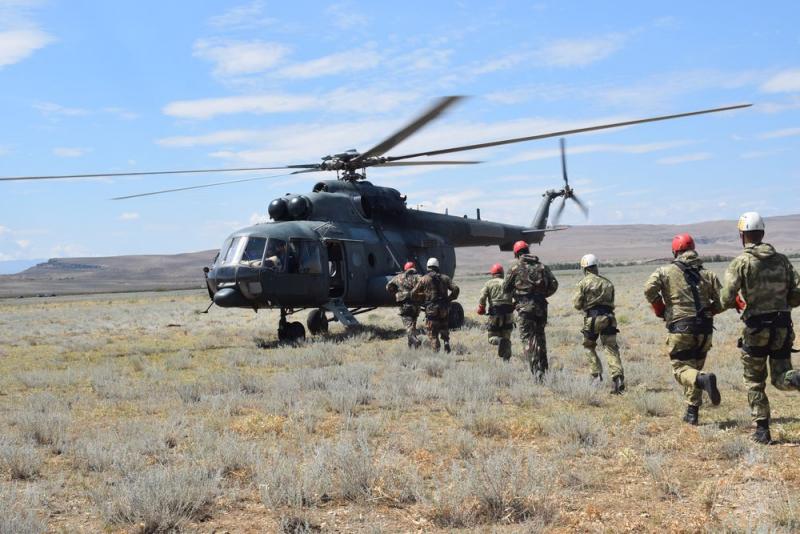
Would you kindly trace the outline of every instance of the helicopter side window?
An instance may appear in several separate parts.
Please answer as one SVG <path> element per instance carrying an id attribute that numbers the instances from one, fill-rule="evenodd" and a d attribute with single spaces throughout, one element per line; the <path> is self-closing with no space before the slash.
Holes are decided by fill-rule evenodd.
<path id="1" fill-rule="evenodd" d="M 227 248 L 223 247 L 225 250 L 224 254 L 221 255 L 221 264 L 224 265 L 230 264 L 234 262 L 240 245 L 242 243 L 243 237 L 237 237 L 229 241 Z"/>
<path id="2" fill-rule="evenodd" d="M 317 242 L 306 240 L 291 240 L 289 248 L 288 272 L 299 274 L 319 274 L 322 272 L 319 246 Z"/>
<path id="3" fill-rule="evenodd" d="M 248 265 L 251 267 L 261 267 L 267 241 L 267 239 L 262 237 L 249 237 L 242 253 L 240 263 Z"/>
<path id="4" fill-rule="evenodd" d="M 266 251 L 263 263 L 263 266 L 271 270 L 279 272 L 283 270 L 286 263 L 286 258 L 287 248 L 286 241 L 280 239 L 270 238 L 267 243 Z"/>

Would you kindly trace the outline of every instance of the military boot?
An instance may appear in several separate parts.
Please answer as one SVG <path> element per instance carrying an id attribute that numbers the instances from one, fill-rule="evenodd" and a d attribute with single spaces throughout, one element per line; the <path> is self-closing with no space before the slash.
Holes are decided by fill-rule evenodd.
<path id="1" fill-rule="evenodd" d="M 789 379 L 788 382 L 790 385 L 796 388 L 800 389 L 800 371 L 796 370 Z"/>
<path id="2" fill-rule="evenodd" d="M 499 340 L 498 355 L 505 361 L 509 361 L 511 357 L 511 339 L 502 338 Z"/>
<path id="3" fill-rule="evenodd" d="M 624 377 L 621 375 L 615 376 L 612 380 L 613 384 L 613 388 L 611 394 L 621 395 L 625 389 Z"/>
<path id="4" fill-rule="evenodd" d="M 706 391 L 710 398 L 713 405 L 719 405 L 721 401 L 721 396 L 717 386 L 716 377 L 714 373 L 700 373 L 697 377 L 695 384 L 698 387 Z"/>
<path id="5" fill-rule="evenodd" d="M 444 352 L 449 354 L 451 351 L 451 347 L 449 341 L 445 341 L 443 346 L 444 350 Z"/>
<path id="6" fill-rule="evenodd" d="M 593 373 L 590 375 L 593 383 L 599 383 L 603 381 L 603 378 L 601 373 Z"/>
<path id="7" fill-rule="evenodd" d="M 764 419 L 762 420 L 757 420 L 756 422 L 757 426 L 756 430 L 752 436 L 752 440 L 758 443 L 767 445 L 772 442 L 771 437 L 769 426 L 769 420 Z"/>
<path id="8" fill-rule="evenodd" d="M 687 408 L 686 413 L 683 418 L 683 421 L 688 423 L 691 425 L 698 425 L 699 421 L 699 406 L 688 405 Z"/>

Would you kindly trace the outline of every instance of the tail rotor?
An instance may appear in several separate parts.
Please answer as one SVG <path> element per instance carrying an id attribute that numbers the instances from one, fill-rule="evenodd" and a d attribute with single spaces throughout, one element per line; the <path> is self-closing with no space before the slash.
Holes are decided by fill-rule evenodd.
<path id="1" fill-rule="evenodd" d="M 573 188 L 569 186 L 566 159 L 565 138 L 560 138 L 560 148 L 562 175 L 564 182 L 564 188 L 558 192 L 558 196 L 561 196 L 561 201 L 554 216 L 553 223 L 554 226 L 558 224 L 565 208 L 567 199 L 573 200 L 587 219 L 589 211 L 588 208 L 576 195 Z"/>

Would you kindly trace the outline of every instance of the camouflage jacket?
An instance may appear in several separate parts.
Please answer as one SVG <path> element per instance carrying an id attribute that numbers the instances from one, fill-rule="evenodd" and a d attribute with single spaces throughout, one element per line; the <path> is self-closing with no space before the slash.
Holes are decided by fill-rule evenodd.
<path id="1" fill-rule="evenodd" d="M 553 295 L 559 289 L 557 280 L 548 267 L 540 262 L 536 255 L 524 254 L 513 262 L 503 283 L 503 290 L 514 295 L 514 297 L 537 294 L 547 298 Z"/>
<path id="2" fill-rule="evenodd" d="M 604 277 L 587 271 L 585 275 L 576 285 L 576 289 L 573 296 L 573 306 L 578 310 L 585 311 L 598 306 L 603 306 L 614 309 L 615 292 L 613 283 Z"/>
<path id="3" fill-rule="evenodd" d="M 503 278 L 496 277 L 488 280 L 482 289 L 479 300 L 479 305 L 486 306 L 490 308 L 494 306 L 505 305 L 512 305 L 512 295 L 504 290 L 503 283 Z"/>
<path id="4" fill-rule="evenodd" d="M 742 253 L 731 262 L 725 274 L 725 283 L 721 293 L 722 304 L 725 309 L 734 307 L 737 293 L 741 293 L 741 297 L 747 304 L 742 316 L 743 320 L 755 315 L 781 311 L 789 311 L 791 307 L 800 305 L 800 279 L 794 267 L 786 256 L 777 252 L 771 245 L 764 243 L 756 244 L 748 244 Z"/>
<path id="5" fill-rule="evenodd" d="M 445 300 L 456 300 L 460 290 L 447 275 L 441 274 L 435 271 L 429 271 L 427 274 L 421 277 L 412 291 L 412 300 L 424 300 L 426 304 L 444 301 Z"/>
<path id="6" fill-rule="evenodd" d="M 721 284 L 716 274 L 711 271 L 704 269 L 697 253 L 692 250 L 681 254 L 669 265 L 660 267 L 647 279 L 644 289 L 644 293 L 648 302 L 653 303 L 660 297 L 666 306 L 665 315 L 665 320 L 668 324 L 681 319 L 696 317 L 697 313 L 693 293 L 684 273 L 675 263 L 679 262 L 700 272 L 700 278 L 697 288 L 700 299 L 699 307 L 713 314 L 719 313 L 722 309 L 719 294 Z"/>
<path id="7" fill-rule="evenodd" d="M 418 282 L 421 276 L 415 272 L 417 270 L 411 269 L 393 277 L 386 286 L 386 290 L 389 294 L 394 295 L 396 302 L 400 303 L 412 301 L 411 293 Z"/>

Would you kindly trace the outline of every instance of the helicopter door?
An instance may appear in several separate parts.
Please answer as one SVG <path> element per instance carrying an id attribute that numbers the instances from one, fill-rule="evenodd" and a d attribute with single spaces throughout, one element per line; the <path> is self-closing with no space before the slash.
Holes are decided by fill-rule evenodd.
<path id="1" fill-rule="evenodd" d="M 342 243 L 338 241 L 327 241 L 326 244 L 328 260 L 329 282 L 329 298 L 342 298 L 345 294 L 347 282 L 346 263 L 346 257 Z"/>

